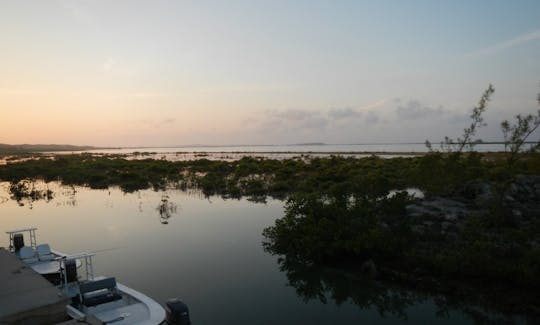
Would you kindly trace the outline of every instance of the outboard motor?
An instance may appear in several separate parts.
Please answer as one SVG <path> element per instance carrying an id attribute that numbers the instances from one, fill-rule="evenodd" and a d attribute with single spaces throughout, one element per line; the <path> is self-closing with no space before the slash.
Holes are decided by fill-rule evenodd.
<path id="1" fill-rule="evenodd" d="M 177 298 L 172 298 L 174 299 L 169 299 L 166 303 L 166 324 L 171 325 L 187 325 L 191 324 L 189 314 L 188 306 Z"/>
<path id="2" fill-rule="evenodd" d="M 67 259 L 65 260 L 64 261 L 65 273 L 67 280 L 68 283 L 78 281 L 76 260 L 74 259 Z"/>
<path id="3" fill-rule="evenodd" d="M 23 246 L 24 248 L 24 239 L 23 234 L 14 234 L 13 237 L 13 245 L 15 252 L 18 252 Z"/>

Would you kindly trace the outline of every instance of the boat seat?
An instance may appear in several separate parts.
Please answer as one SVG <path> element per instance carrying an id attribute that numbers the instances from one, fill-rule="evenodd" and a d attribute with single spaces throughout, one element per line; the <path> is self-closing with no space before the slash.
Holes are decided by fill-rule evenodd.
<path id="1" fill-rule="evenodd" d="M 37 254 L 40 261 L 50 261 L 54 259 L 55 258 L 50 249 L 50 246 L 47 244 L 41 244 L 36 247 Z"/>
<path id="2" fill-rule="evenodd" d="M 82 304 L 88 307 L 91 307 L 110 302 L 122 299 L 122 296 L 117 292 L 116 281 L 114 277 L 111 277 L 98 280 L 79 283 L 79 288 L 81 299 Z"/>
<path id="3" fill-rule="evenodd" d="M 21 248 L 19 252 L 19 256 L 22 261 L 26 263 L 34 263 L 38 261 L 38 258 L 36 257 L 36 253 L 32 247 L 25 246 Z"/>
<path id="4" fill-rule="evenodd" d="M 91 307 L 118 300 L 122 299 L 122 297 L 120 294 L 111 292 L 107 292 L 107 293 L 93 297 L 84 299 L 83 304 L 87 307 Z"/>

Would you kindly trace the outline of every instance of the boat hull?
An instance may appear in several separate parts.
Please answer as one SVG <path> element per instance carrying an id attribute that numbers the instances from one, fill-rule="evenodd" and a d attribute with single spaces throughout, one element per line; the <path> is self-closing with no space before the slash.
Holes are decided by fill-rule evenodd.
<path id="1" fill-rule="evenodd" d="M 68 255 L 57 251 L 50 250 L 55 259 L 48 261 L 39 261 L 32 263 L 27 263 L 33 270 L 42 275 L 49 275 L 56 274 L 61 272 L 60 268 L 63 267 L 63 261 L 56 260 L 57 258 L 61 258 Z M 82 263 L 79 259 L 76 259 L 77 268 L 81 267 Z"/>
<path id="2" fill-rule="evenodd" d="M 125 325 L 129 324 L 144 325 L 155 325 L 162 324 L 165 320 L 166 314 L 164 308 L 155 301 L 147 296 L 135 290 L 120 283 L 117 283 L 117 292 L 123 297 L 121 299 L 90 307 L 80 306 L 76 309 L 82 314 L 92 316 L 104 323 L 113 323 L 116 325 Z M 95 281 L 105 279 L 105 277 L 95 277 Z"/>

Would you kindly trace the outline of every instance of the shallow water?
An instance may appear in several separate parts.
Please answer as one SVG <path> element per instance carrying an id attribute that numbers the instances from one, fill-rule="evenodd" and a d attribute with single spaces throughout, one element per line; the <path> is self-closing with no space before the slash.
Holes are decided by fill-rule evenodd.
<path id="1" fill-rule="evenodd" d="M 345 157 L 357 158 L 370 157 L 373 153 L 382 158 L 407 157 L 413 155 L 426 153 L 428 150 L 424 143 L 390 143 L 388 144 L 332 144 L 310 145 L 270 145 L 248 146 L 198 146 L 119 148 L 89 150 L 75 152 L 79 153 L 84 152 L 99 155 L 126 155 L 130 159 L 164 159 L 172 161 L 180 161 L 202 159 L 231 161 L 240 159 L 244 157 L 254 157 L 272 159 L 313 158 L 334 155 Z M 474 149 L 480 152 L 491 152 L 504 151 L 504 146 L 500 144 L 477 144 Z M 62 152 L 51 152 L 48 154 L 69 154 L 73 152 L 60 151 Z M 434 144 L 434 149 L 439 150 L 438 146 Z"/>
<path id="2" fill-rule="evenodd" d="M 97 153 L 101 152 L 108 153 L 130 153 L 135 151 L 142 152 L 155 152 L 159 153 L 170 152 L 205 152 L 209 153 L 230 152 L 241 152 L 264 153 L 281 152 L 279 153 L 290 152 L 296 153 L 317 152 L 325 153 L 338 152 L 376 152 L 427 152 L 428 150 L 424 142 L 420 143 L 382 143 L 360 144 L 324 144 L 304 145 L 300 144 L 296 145 L 247 145 L 225 146 L 189 146 L 167 147 L 152 147 L 91 150 L 87 151 Z M 504 151 L 504 145 L 500 144 L 477 144 L 474 149 L 481 152 L 492 151 Z M 433 143 L 433 149 L 440 149 L 438 143 Z"/>
<path id="3" fill-rule="evenodd" d="M 179 297 L 189 305 L 193 324 L 386 324 L 405 322 L 429 324 L 471 323 L 472 319 L 458 308 L 441 311 L 432 298 L 408 291 L 366 282 L 336 271 L 279 264 L 278 258 L 263 251 L 261 231 L 283 215 L 283 201 L 271 200 L 264 204 L 241 200 L 224 200 L 218 197 L 205 198 L 196 192 L 190 193 L 173 190 L 158 192 L 147 190 L 126 194 L 117 189 L 93 190 L 77 187 L 63 187 L 52 184 L 47 185 L 56 193 L 51 201 L 22 202 L 23 206 L 10 199 L 6 189 L 7 183 L 0 183 L 0 214 L 2 230 L 33 226 L 38 227 L 37 237 L 38 243 L 47 242 L 55 249 L 65 253 L 98 252 L 94 260 L 95 275 L 115 276 L 118 281 L 143 292 L 161 303 L 172 297 Z M 170 217 L 165 220 L 158 211 L 165 199 Z M 3 230 L 0 236 L 0 245 L 7 246 L 8 238 Z"/>

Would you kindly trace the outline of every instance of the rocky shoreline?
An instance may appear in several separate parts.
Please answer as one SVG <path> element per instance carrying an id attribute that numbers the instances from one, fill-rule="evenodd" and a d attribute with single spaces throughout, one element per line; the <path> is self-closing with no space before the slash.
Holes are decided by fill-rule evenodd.
<path id="1" fill-rule="evenodd" d="M 411 286 L 482 302 L 483 305 L 489 305 L 506 312 L 533 315 L 536 320 L 540 315 L 540 298 L 537 285 L 518 279 L 522 274 L 513 279 L 511 269 L 524 262 L 533 263 L 528 259 L 536 257 L 540 248 L 540 175 L 517 175 L 502 188 L 499 184 L 482 181 L 471 181 L 447 197 L 435 196 L 417 200 L 413 203 L 406 206 L 407 217 L 411 220 L 411 230 L 418 241 L 415 246 L 417 256 L 425 255 L 427 260 L 450 256 L 448 265 L 455 269 L 447 274 L 433 274 L 421 267 L 408 270 L 398 270 L 381 266 L 376 269 L 381 278 Z M 478 247 L 486 250 L 478 255 L 482 257 L 488 256 L 487 261 L 497 261 L 491 265 L 483 265 L 485 277 L 481 270 L 465 270 L 470 264 L 459 261 L 459 256 L 470 258 Z M 497 273 L 502 267 L 506 273 Z M 461 277 L 467 273 L 475 276 Z M 476 246 L 478 240 L 484 246 Z"/>
<path id="2" fill-rule="evenodd" d="M 540 175 L 517 175 L 506 187 L 502 194 L 498 194 L 494 183 L 479 181 L 470 182 L 450 197 L 444 197 L 436 196 L 418 200 L 412 204 L 406 206 L 407 217 L 419 220 L 412 228 L 415 233 L 421 235 L 441 235 L 451 239 L 458 239 L 460 231 L 471 216 L 485 216 L 494 213 L 494 209 L 504 209 L 508 214 L 508 221 L 514 229 L 524 229 L 540 219 Z M 540 248 L 540 241 L 531 241 L 532 248 Z"/>

